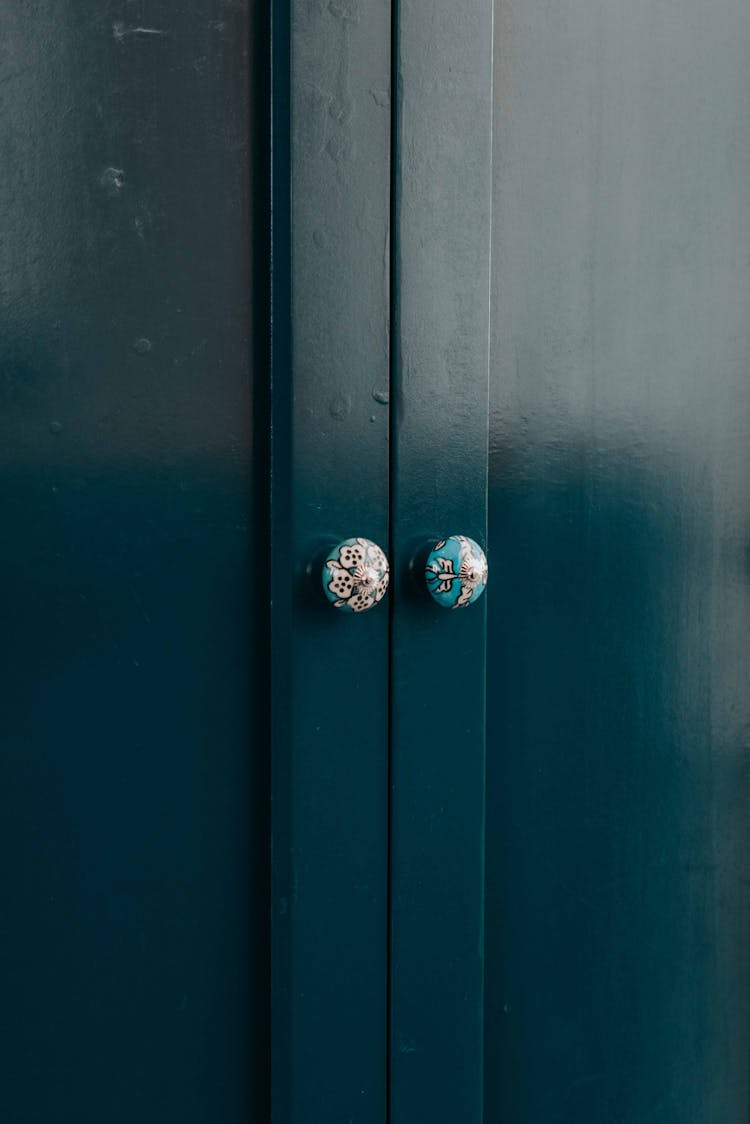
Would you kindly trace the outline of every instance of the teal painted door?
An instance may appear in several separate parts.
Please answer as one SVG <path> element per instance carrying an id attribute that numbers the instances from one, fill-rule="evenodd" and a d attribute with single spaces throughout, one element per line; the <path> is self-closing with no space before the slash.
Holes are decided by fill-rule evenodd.
<path id="1" fill-rule="evenodd" d="M 390 64 L 391 0 L 307 2 L 273 4 L 273 203 L 271 648 L 272 704 L 272 1083 L 274 1124 L 304 1124 L 329 1120 L 381 1124 L 386 1116 L 387 1029 L 388 735 L 389 618 L 386 603 L 360 614 L 338 610 L 324 597 L 322 567 L 342 540 L 366 538 L 388 551 L 389 409 Z"/>
<path id="2" fill-rule="evenodd" d="M 750 13 L 742 0 L 559 0 L 313 0 L 251 4 L 9 4 L 0 49 L 0 450 L 3 460 L 3 709 L 0 715 L 3 869 L 0 1119 L 16 1124 L 50 1121 L 320 1124 L 745 1124 L 750 1110 L 748 535 L 750 504 Z M 381 544 L 391 560 L 391 592 L 371 613 L 344 615 L 324 599 L 319 570 L 336 542 L 363 535 Z M 470 534 L 489 552 L 489 591 L 475 606 L 445 611 L 429 599 L 421 572 L 427 548 L 448 534 Z"/>
<path id="3" fill-rule="evenodd" d="M 393 339 L 393 387 L 390 520 L 394 585 L 392 596 L 390 705 L 390 965 L 389 1120 L 397 1124 L 423 1119 L 477 1124 L 482 1118 L 483 1026 L 483 940 L 486 600 L 456 610 L 438 606 L 425 589 L 426 551 L 449 535 L 465 535 L 487 545 L 489 262 L 490 258 L 492 73 L 492 7 L 489 0 L 431 0 L 429 18 L 420 4 L 397 4 L 394 30 Z"/>
<path id="4" fill-rule="evenodd" d="M 391 1119 L 529 1124 L 743 1124 L 749 1113 L 750 1004 L 748 770 L 750 611 L 747 556 L 750 513 L 750 78 L 750 10 L 737 0 L 720 5 L 510 0 L 460 6 L 397 4 L 394 51 L 393 411 L 390 512 L 395 580 L 391 640 Z M 490 574 L 486 603 L 452 615 L 419 598 L 414 573 L 423 539 L 461 530 L 482 539 L 486 517 Z"/>

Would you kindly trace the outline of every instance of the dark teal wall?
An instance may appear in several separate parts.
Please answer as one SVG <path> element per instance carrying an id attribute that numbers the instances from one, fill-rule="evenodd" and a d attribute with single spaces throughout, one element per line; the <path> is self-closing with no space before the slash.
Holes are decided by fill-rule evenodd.
<path id="1" fill-rule="evenodd" d="M 748 934 L 748 523 L 750 508 L 750 418 L 748 302 L 750 295 L 750 126 L 747 59 L 750 48 L 750 10 L 739 0 L 712 7 L 641 0 L 628 5 L 572 0 L 544 7 L 522 1 L 497 4 L 491 424 L 487 799 L 487 1120 L 553 1124 L 743 1124 L 747 1120 L 750 1013 Z"/>
<path id="2" fill-rule="evenodd" d="M 253 385 L 263 386 L 262 348 L 253 344 L 252 268 L 262 277 L 263 235 L 252 245 L 249 231 L 263 205 L 263 162 L 254 161 L 264 48 L 244 4 L 90 3 L 12 3 L 3 7 L 0 64 L 0 431 L 2 536 L 0 585 L 3 698 L 0 720 L 1 951 L 2 977 L 0 1117 L 15 1124 L 71 1119 L 83 1122 L 246 1121 L 264 1117 L 266 1078 L 266 800 L 262 568 L 257 552 L 265 505 L 264 449 L 253 452 Z M 256 331 L 266 332 L 263 287 L 255 290 Z"/>

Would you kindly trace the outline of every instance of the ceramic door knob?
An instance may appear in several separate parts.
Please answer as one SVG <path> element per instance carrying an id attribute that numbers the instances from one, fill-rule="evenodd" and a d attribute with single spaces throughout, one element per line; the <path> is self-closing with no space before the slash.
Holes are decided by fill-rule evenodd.
<path id="1" fill-rule="evenodd" d="M 435 544 L 427 558 L 425 568 L 425 577 L 428 590 L 438 604 L 447 608 L 458 608 L 472 604 L 482 596 L 487 583 L 488 565 L 485 553 L 475 541 L 464 535 L 453 535 Z"/>
<path id="2" fill-rule="evenodd" d="M 389 581 L 389 566 L 385 554 L 377 544 L 366 538 L 358 537 L 345 539 L 329 552 L 322 571 L 323 588 L 328 599 L 336 608 L 346 612 L 364 612 L 376 605 L 385 595 Z"/>

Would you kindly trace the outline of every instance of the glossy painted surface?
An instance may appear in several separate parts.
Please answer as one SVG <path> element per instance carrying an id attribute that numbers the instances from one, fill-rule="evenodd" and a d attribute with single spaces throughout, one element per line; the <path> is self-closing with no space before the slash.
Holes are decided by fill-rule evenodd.
<path id="1" fill-rule="evenodd" d="M 274 33 L 273 584 L 273 854 L 274 1124 L 307 1124 L 330 1121 L 382 1124 L 386 1114 L 388 612 L 362 613 L 356 622 L 333 610 L 321 592 L 321 568 L 328 549 L 353 529 L 385 547 L 388 542 L 388 323 L 390 0 L 307 2 L 273 4 Z"/>
<path id="2" fill-rule="evenodd" d="M 482 1117 L 484 798 L 484 658 L 486 597 L 466 612 L 445 613 L 425 594 L 423 545 L 439 541 L 441 529 L 456 527 L 484 543 L 486 519 L 491 66 L 491 0 L 434 0 L 427 6 L 403 1 L 396 9 L 396 68 L 393 283 L 393 446 L 391 488 L 392 551 L 391 700 L 391 967 L 390 1124 L 428 1120 L 437 1124 L 478 1124 Z"/>
<path id="3" fill-rule="evenodd" d="M 267 1118 L 267 835 L 265 607 L 248 580 L 258 563 L 252 546 L 264 537 L 263 426 L 254 452 L 251 401 L 263 380 L 264 287 L 251 300 L 251 273 L 266 266 L 262 237 L 251 244 L 250 225 L 268 225 L 249 209 L 256 154 L 261 39 L 248 57 L 248 8 L 220 3 L 9 2 L 0 17 L 0 448 L 2 460 L 0 812 L 1 904 L 0 1118 L 8 1124 L 244 1123 Z"/>
<path id="4" fill-rule="evenodd" d="M 386 594 L 389 582 L 389 566 L 385 555 L 378 545 L 365 538 L 351 538 L 345 540 L 328 553 L 322 571 L 322 583 L 325 595 L 329 602 L 344 612 L 361 614 L 377 605 Z"/>
<path id="5" fill-rule="evenodd" d="M 569 0 L 553 5 L 505 0 L 496 9 L 495 150 L 491 397 L 490 543 L 495 570 L 488 605 L 487 995 L 486 1120 L 531 1124 L 745 1124 L 750 1110 L 750 928 L 748 924 L 750 657 L 748 541 L 750 522 L 750 9 L 744 0 L 617 3 Z"/>
<path id="6" fill-rule="evenodd" d="M 425 565 L 425 584 L 432 598 L 442 607 L 453 609 L 467 607 L 479 600 L 486 588 L 488 573 L 486 554 L 474 540 L 462 535 L 453 535 L 438 542 L 428 555 Z"/>

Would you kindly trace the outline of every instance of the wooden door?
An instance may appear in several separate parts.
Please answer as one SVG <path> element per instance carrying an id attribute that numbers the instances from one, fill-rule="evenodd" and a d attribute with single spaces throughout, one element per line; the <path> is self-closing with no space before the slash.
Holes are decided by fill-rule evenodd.
<path id="1" fill-rule="evenodd" d="M 391 519 L 395 573 L 391 659 L 391 1117 L 396 1120 L 697 1124 L 707 1120 L 740 1124 L 748 1114 L 748 639 L 747 553 L 750 467 L 750 244 L 748 74 L 750 14 L 738 0 L 719 5 L 499 0 L 492 4 L 397 6 L 394 51 L 394 385 Z M 417 592 L 419 550 L 427 532 L 483 534 L 486 424 L 489 442 L 487 634 L 480 604 L 445 620 Z M 484 394 L 486 309 L 489 313 L 489 408 Z M 486 682 L 486 775 L 482 704 Z"/>
<path id="2" fill-rule="evenodd" d="M 218 3 L 178 14 L 163 2 L 105 7 L 10 4 L 1 49 L 0 426 L 3 462 L 4 677 L 0 785 L 3 795 L 3 1066 L 0 1113 L 10 1121 L 234 1121 L 474 1124 L 743 1124 L 748 1114 L 748 571 L 750 207 L 749 13 L 742 1 L 650 0 L 297 1 L 270 6 Z M 387 604 L 349 617 L 325 600 L 319 570 L 337 541 L 363 535 L 388 551 L 393 579 Z M 468 608 L 438 609 L 424 587 L 424 551 L 448 534 L 470 534 L 489 554 L 488 593 Z"/>
<path id="3" fill-rule="evenodd" d="M 750 11 L 743 2 L 568 0 L 554 4 L 509 0 L 495 9 L 494 149 L 488 628 L 487 849 L 485 1120 L 517 1123 L 743 1124 L 749 1112 L 748 752 L 750 619 L 747 554 L 750 504 Z"/>
<path id="4" fill-rule="evenodd" d="M 273 1114 L 278 1124 L 333 1120 L 381 1123 L 386 1113 L 387 1064 L 388 728 L 389 617 L 386 602 L 356 613 L 327 601 L 320 573 L 339 542 L 364 538 L 388 550 L 389 458 L 390 0 L 306 2 L 273 6 L 273 232 L 271 556 L 272 804 Z"/>

